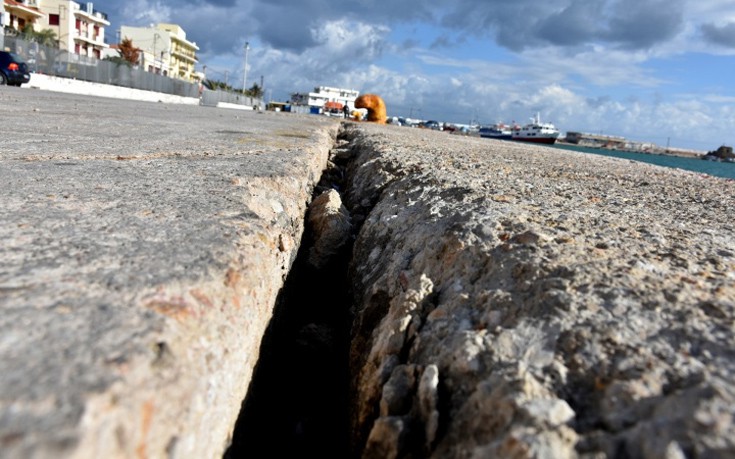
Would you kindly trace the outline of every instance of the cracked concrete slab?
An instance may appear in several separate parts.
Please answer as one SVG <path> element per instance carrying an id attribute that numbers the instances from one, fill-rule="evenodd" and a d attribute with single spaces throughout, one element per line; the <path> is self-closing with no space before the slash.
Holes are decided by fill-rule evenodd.
<path id="1" fill-rule="evenodd" d="M 218 457 L 224 452 L 257 358 L 260 340 L 270 318 L 275 299 L 298 248 L 306 206 L 324 167 L 339 125 L 327 118 L 117 100 L 8 88 L 0 92 L 0 112 L 3 118 L 0 140 L 0 380 L 0 457 Z"/>
<path id="2" fill-rule="evenodd" d="M 735 456 L 735 240 L 732 229 L 735 182 L 692 172 L 514 142 L 451 136 L 443 132 L 362 124 L 345 129 L 340 136 L 350 140 L 354 157 L 345 201 L 354 222 L 364 222 L 355 241 L 351 266 L 355 314 L 351 352 L 353 448 L 364 458 L 393 457 L 638 458 Z"/>

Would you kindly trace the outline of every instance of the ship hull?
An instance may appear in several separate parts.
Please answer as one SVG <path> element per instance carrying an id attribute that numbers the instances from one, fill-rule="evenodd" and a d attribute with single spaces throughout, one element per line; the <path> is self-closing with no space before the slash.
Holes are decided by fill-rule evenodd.
<path id="1" fill-rule="evenodd" d="M 533 143 L 546 144 L 554 144 L 558 138 L 554 137 L 518 137 L 514 136 L 511 140 L 518 141 L 529 142 Z"/>
<path id="2" fill-rule="evenodd" d="M 480 137 L 485 138 L 501 140 L 512 140 L 512 135 L 500 134 L 495 135 L 493 134 L 480 134 Z"/>

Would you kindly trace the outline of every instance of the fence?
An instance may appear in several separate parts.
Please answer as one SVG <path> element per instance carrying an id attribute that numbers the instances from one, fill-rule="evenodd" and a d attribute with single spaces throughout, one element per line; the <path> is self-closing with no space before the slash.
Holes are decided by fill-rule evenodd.
<path id="1" fill-rule="evenodd" d="M 242 105 L 251 107 L 255 110 L 264 108 L 262 99 L 249 97 L 242 94 L 234 93 L 218 90 L 213 91 L 209 90 L 205 90 L 201 95 L 201 99 L 200 101 L 201 105 L 210 106 L 216 106 L 220 103 L 225 103 Z"/>
<path id="2" fill-rule="evenodd" d="M 20 55 L 28 63 L 29 69 L 33 72 L 86 81 L 164 93 L 187 97 L 199 97 L 199 85 L 187 81 L 175 79 L 145 71 L 141 68 L 74 54 L 54 47 L 49 47 L 15 37 L 6 35 L 4 44 L 5 48 Z"/>
<path id="3" fill-rule="evenodd" d="M 185 97 L 201 98 L 202 105 L 215 105 L 219 102 L 223 102 L 261 108 L 263 103 L 262 99 L 246 97 L 242 95 L 218 90 L 216 91 L 204 90 L 201 94 L 199 84 L 148 72 L 141 68 L 74 54 L 54 47 L 50 47 L 27 41 L 15 36 L 5 35 L 3 49 L 16 53 L 24 59 L 32 72 L 80 80 L 169 94 Z M 0 31 L 0 37 L 4 34 Z"/>

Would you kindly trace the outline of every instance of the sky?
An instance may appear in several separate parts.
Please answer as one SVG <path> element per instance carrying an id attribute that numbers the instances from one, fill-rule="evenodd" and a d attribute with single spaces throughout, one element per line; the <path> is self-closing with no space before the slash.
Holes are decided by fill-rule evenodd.
<path id="1" fill-rule="evenodd" d="M 527 122 L 535 113 L 564 132 L 575 131 L 618 136 L 679 148 L 709 151 L 723 145 L 735 146 L 735 0 L 457 0 L 441 2 L 397 0 L 95 0 L 94 9 L 107 13 L 111 24 L 107 32 L 108 42 L 114 43 L 119 26 L 146 26 L 160 22 L 179 24 L 199 49 L 197 71 L 206 66 L 207 78 L 242 87 L 246 41 L 249 45 L 247 87 L 263 82 L 267 101 L 287 101 L 291 93 L 312 91 L 317 86 L 341 87 L 381 95 L 390 115 L 457 123 Z"/>

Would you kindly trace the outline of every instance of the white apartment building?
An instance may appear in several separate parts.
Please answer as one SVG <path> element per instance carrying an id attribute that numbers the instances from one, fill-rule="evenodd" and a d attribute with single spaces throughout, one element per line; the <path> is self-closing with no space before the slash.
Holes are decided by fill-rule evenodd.
<path id="1" fill-rule="evenodd" d="M 45 16 L 35 5 L 38 2 L 30 0 L 2 0 L 0 7 L 0 26 L 18 32 L 22 31 L 25 27 L 30 25 L 36 31 L 40 30 L 39 23 Z"/>
<path id="2" fill-rule="evenodd" d="M 109 47 L 105 42 L 105 27 L 109 27 L 110 23 L 105 14 L 94 9 L 93 3 L 87 3 L 81 4 L 71 0 L 24 0 L 27 5 L 37 8 L 44 16 L 38 23 L 38 29 L 51 29 L 56 33 L 60 48 L 75 54 L 102 59 L 103 50 Z"/>
<path id="3" fill-rule="evenodd" d="M 160 23 L 152 27 L 138 27 L 122 26 L 120 30 L 120 40 L 131 39 L 133 45 L 141 50 L 141 66 L 148 71 L 188 81 L 195 81 L 198 77 L 195 68 L 197 61 L 196 53 L 199 49 L 196 43 L 187 40 L 185 31 L 179 26 L 174 24 Z"/>
<path id="4" fill-rule="evenodd" d="M 336 102 L 347 105 L 354 108 L 354 102 L 359 95 L 359 91 L 351 89 L 345 89 L 323 86 L 315 87 L 314 91 L 307 94 L 295 93 L 291 95 L 291 103 L 298 105 L 307 105 L 313 107 L 323 108 L 327 102 Z"/>

